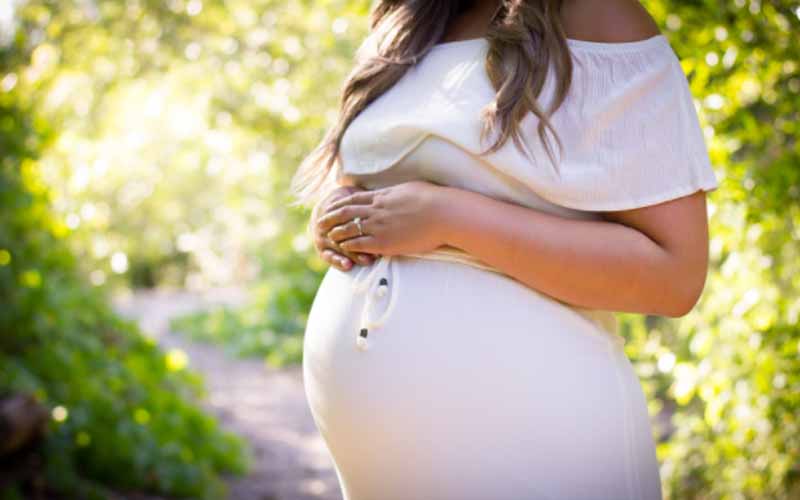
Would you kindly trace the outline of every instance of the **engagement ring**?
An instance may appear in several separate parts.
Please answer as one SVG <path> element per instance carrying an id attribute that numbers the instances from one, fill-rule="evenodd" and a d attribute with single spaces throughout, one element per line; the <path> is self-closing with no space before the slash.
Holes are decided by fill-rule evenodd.
<path id="1" fill-rule="evenodd" d="M 359 231 L 359 235 L 362 236 L 364 235 L 363 230 L 361 223 L 361 218 L 359 217 L 355 217 L 353 220 L 357 226 Z"/>

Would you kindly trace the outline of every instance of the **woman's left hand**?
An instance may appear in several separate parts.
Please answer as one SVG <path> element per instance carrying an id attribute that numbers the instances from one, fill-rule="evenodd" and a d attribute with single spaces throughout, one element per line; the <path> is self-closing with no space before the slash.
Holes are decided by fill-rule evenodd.
<path id="1" fill-rule="evenodd" d="M 338 243 L 340 247 L 350 252 L 359 252 L 383 255 L 395 255 L 411 253 L 424 253 L 444 244 L 442 226 L 442 211 L 445 206 L 446 187 L 425 181 L 411 181 L 379 189 L 357 192 L 337 200 L 329 205 L 324 214 L 320 214 L 316 224 L 323 230 L 328 230 L 328 237 Z M 354 221 L 354 217 L 360 217 L 364 235 L 359 237 L 358 227 Z"/>

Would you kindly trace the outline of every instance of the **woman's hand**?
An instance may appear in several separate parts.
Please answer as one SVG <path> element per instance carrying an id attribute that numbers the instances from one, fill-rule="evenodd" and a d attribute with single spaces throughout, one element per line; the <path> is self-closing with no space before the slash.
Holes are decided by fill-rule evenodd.
<path id="1" fill-rule="evenodd" d="M 327 232 L 329 238 L 347 251 L 384 255 L 394 255 L 426 252 L 444 244 L 441 215 L 446 204 L 446 193 L 443 186 L 424 181 L 411 181 L 380 189 L 354 193 L 339 199 L 328 205 L 326 211 L 317 221 L 321 231 Z M 364 236 L 359 236 L 358 227 L 352 220 L 360 216 Z"/>
<path id="2" fill-rule="evenodd" d="M 327 230 L 321 227 L 318 220 L 320 216 L 328 211 L 331 204 L 349 195 L 363 191 L 363 189 L 356 186 L 341 186 L 328 193 L 314 208 L 311 215 L 310 226 L 313 230 L 313 243 L 317 251 L 323 260 L 342 271 L 346 271 L 352 268 L 354 262 L 364 265 L 370 264 L 374 259 L 373 255 L 349 252 L 339 247 L 337 243 L 326 236 Z"/>

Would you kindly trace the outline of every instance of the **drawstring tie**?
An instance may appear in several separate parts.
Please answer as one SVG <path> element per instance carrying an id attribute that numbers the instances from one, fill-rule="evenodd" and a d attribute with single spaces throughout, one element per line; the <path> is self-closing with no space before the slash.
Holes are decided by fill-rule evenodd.
<path id="1" fill-rule="evenodd" d="M 377 328 L 385 322 L 395 305 L 399 288 L 399 272 L 396 265 L 391 266 L 393 256 L 380 256 L 369 266 L 363 266 L 357 271 L 353 283 L 354 292 L 360 293 L 367 289 L 373 289 L 374 296 L 383 297 L 389 290 L 390 285 L 394 287 L 388 306 L 382 315 L 377 320 L 369 321 L 369 310 L 373 303 L 373 294 L 367 297 L 362 312 L 356 342 L 357 347 L 361 350 L 366 350 L 368 346 L 367 338 L 370 329 Z M 576 306 L 554 299 L 560 304 L 573 310 L 590 321 L 596 324 L 606 340 L 610 340 L 620 348 L 625 345 L 625 338 L 619 334 L 617 319 L 613 311 L 588 309 Z M 403 254 L 404 257 L 413 257 L 447 261 L 458 262 L 488 271 L 498 273 L 503 276 L 507 275 L 467 253 L 456 249 L 441 247 L 428 252 Z M 375 287 L 376 278 L 378 282 Z"/>
<path id="2" fill-rule="evenodd" d="M 368 295 L 365 301 L 359 323 L 359 330 L 356 339 L 356 346 L 363 351 L 368 349 L 367 337 L 370 330 L 380 327 L 385 322 L 395 305 L 399 287 L 399 275 L 396 266 L 390 266 L 393 257 L 384 255 L 380 257 L 369 266 L 363 266 L 358 271 L 353 282 L 353 292 L 361 293 L 372 288 L 373 293 Z M 389 290 L 389 286 L 393 286 L 394 290 L 391 294 L 388 306 L 380 317 L 371 321 L 369 312 L 373 302 L 373 296 L 384 297 Z M 391 280 L 388 275 L 391 267 Z M 374 285 L 377 278 L 377 286 Z"/>

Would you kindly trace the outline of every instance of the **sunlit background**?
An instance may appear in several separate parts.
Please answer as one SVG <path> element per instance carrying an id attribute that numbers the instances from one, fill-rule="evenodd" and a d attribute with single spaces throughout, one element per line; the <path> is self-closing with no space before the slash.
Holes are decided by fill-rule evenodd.
<path id="1" fill-rule="evenodd" d="M 288 208 L 288 182 L 295 168 L 334 119 L 340 86 L 367 26 L 368 1 L 204 0 L 0 0 L 0 287 L 1 293 L 0 388 L 6 396 L 27 393 L 46 409 L 48 429 L 40 453 L 46 463 L 0 485 L 6 492 L 23 491 L 37 474 L 53 490 L 77 496 L 127 490 L 197 498 L 222 498 L 228 473 L 253 474 L 251 445 L 202 407 L 201 376 L 182 347 L 162 345 L 132 322 L 121 320 L 110 304 L 155 289 L 165 291 L 155 302 L 227 289 L 240 292 L 235 303 L 170 315 L 170 331 L 246 360 L 262 359 L 264 369 L 296 369 L 302 357 L 302 334 L 307 312 L 326 266 L 315 254 L 305 232 L 307 212 Z M 681 319 L 621 315 L 628 351 L 648 397 L 666 496 L 672 499 L 800 499 L 800 191 L 800 2 L 788 1 L 691 2 L 652 0 L 644 2 L 672 43 L 689 79 L 721 188 L 708 197 L 711 220 L 711 269 L 703 298 L 694 311 Z"/>

